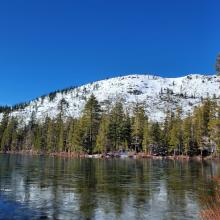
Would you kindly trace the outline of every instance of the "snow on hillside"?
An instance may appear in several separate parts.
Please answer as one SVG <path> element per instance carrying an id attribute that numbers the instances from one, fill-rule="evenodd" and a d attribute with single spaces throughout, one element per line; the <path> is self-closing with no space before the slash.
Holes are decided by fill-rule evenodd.
<path id="1" fill-rule="evenodd" d="M 27 123 L 33 114 L 38 120 L 42 120 L 47 116 L 54 118 L 59 114 L 60 110 L 61 100 L 65 100 L 64 111 L 65 116 L 79 117 L 87 99 L 89 98 L 92 93 L 96 96 L 104 110 L 118 99 L 122 99 L 127 109 L 131 110 L 134 103 L 139 102 L 144 104 L 147 114 L 152 121 L 161 121 L 164 119 L 166 110 L 171 109 L 175 110 L 177 107 L 181 107 L 183 111 L 183 116 L 185 116 L 193 110 L 194 106 L 198 106 L 201 102 L 202 98 L 213 97 L 220 98 L 220 77 L 214 75 L 212 76 L 193 74 L 177 78 L 166 78 L 150 75 L 131 75 L 113 78 L 92 83 L 73 89 L 58 93 L 53 97 L 48 96 L 39 98 L 30 102 L 28 106 L 23 109 L 17 110 L 11 113 L 11 116 L 15 116 L 21 120 L 21 122 Z"/>

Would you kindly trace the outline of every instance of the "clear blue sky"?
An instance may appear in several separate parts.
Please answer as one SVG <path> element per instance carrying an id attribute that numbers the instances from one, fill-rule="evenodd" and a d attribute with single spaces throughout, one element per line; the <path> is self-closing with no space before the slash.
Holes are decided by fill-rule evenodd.
<path id="1" fill-rule="evenodd" d="M 150 73 L 170 77 L 179 76 L 189 73 L 215 73 L 214 66 L 217 53 L 220 52 L 220 0 L 136 0 L 132 1 L 126 0 L 92 0 L 87 1 L 81 0 L 1 0 L 0 6 L 0 104 L 14 104 L 18 102 L 26 101 L 51 91 L 73 85 L 78 85 L 104 78 L 132 73 Z"/>

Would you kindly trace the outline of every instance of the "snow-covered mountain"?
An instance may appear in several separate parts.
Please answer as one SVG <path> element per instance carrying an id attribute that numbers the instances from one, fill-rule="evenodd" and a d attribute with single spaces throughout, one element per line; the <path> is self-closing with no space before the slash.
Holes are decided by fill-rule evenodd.
<path id="1" fill-rule="evenodd" d="M 194 106 L 198 106 L 205 97 L 214 97 L 220 101 L 220 77 L 215 75 L 206 76 L 208 75 L 191 74 L 183 77 L 175 78 L 166 78 L 150 75 L 131 75 L 113 78 L 95 82 L 78 87 L 66 90 L 33 100 L 26 107 L 13 111 L 10 115 L 16 117 L 23 122 L 27 123 L 33 114 L 38 120 L 42 120 L 47 116 L 54 118 L 59 114 L 61 102 L 63 101 L 64 115 L 67 116 L 79 117 L 87 99 L 93 94 L 96 96 L 103 109 L 107 108 L 118 99 L 122 99 L 123 102 L 129 111 L 136 102 L 140 102 L 144 104 L 147 114 L 152 121 L 161 121 L 164 119 L 166 110 L 171 109 L 175 110 L 177 107 L 181 107 L 183 111 L 183 116 L 185 116 L 193 110 Z"/>

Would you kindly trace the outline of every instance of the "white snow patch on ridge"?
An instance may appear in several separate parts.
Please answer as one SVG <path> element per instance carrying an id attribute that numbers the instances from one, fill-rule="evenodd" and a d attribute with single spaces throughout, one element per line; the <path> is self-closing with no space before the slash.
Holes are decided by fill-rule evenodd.
<path id="1" fill-rule="evenodd" d="M 201 103 L 203 98 L 211 97 L 215 97 L 218 101 L 220 97 L 220 77 L 215 75 L 209 75 L 191 74 L 183 77 L 175 78 L 166 78 L 150 75 L 137 75 L 131 75 L 103 80 L 81 86 L 62 93 L 62 92 L 57 93 L 53 100 L 50 99 L 49 95 L 43 98 L 39 98 L 30 102 L 28 106 L 22 109 L 11 112 L 11 116 L 17 117 L 21 122 L 26 123 L 30 120 L 32 115 L 35 115 L 36 119 L 42 121 L 47 116 L 54 118 L 60 113 L 59 107 L 61 100 L 64 99 L 68 104 L 64 108 L 64 115 L 67 117 L 79 117 L 86 102 L 92 93 L 95 95 L 104 110 L 118 99 L 122 99 L 124 104 L 127 109 L 131 110 L 134 103 L 139 102 L 144 104 L 147 114 L 152 121 L 158 121 L 160 122 L 164 120 L 167 109 L 171 109 L 175 111 L 177 107 L 181 107 L 183 111 L 183 117 L 192 112 L 193 108 Z M 0 113 L 0 120 L 2 116 Z"/>

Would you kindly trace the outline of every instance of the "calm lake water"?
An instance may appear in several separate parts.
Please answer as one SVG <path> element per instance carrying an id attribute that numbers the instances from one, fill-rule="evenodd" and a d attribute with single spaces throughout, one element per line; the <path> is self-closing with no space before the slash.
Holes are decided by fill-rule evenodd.
<path id="1" fill-rule="evenodd" d="M 211 178 L 213 176 L 220 176 L 220 163 L 214 162 L 195 162 L 142 159 L 138 160 L 130 159 L 109 159 L 105 160 L 95 159 L 69 159 L 35 156 L 7 155 L 0 155 L 0 219 L 112 219 L 144 219 L 157 220 L 162 219 L 166 220 L 173 219 L 199 219 L 199 212 L 203 206 L 204 200 L 207 196 L 211 195 L 215 185 Z"/>

